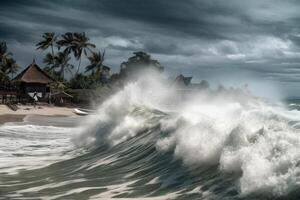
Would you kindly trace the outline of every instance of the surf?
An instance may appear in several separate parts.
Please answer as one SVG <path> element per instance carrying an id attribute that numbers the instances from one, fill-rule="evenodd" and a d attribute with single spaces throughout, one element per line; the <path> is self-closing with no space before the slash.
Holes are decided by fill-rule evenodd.
<path id="1" fill-rule="evenodd" d="M 80 198 L 85 199 L 111 198 L 115 197 L 126 198 L 181 199 L 185 198 L 194 199 L 234 199 L 297 198 L 299 187 L 299 169 L 300 149 L 299 122 L 300 112 L 296 110 L 288 110 L 284 105 L 272 103 L 262 98 L 257 97 L 242 88 L 231 89 L 195 91 L 183 95 L 174 87 L 155 76 L 144 76 L 142 80 L 130 83 L 99 106 L 95 114 L 85 118 L 76 129 L 63 127 L 63 129 L 55 131 L 65 138 L 61 144 L 70 149 L 55 149 L 69 156 L 47 164 L 37 169 L 30 165 L 22 170 L 16 170 L 14 174 L 1 172 L 1 182 L 0 191 L 13 199 L 34 197 L 48 199 Z M 10 127 L 17 132 L 22 132 L 22 128 Z M 43 140 L 38 133 L 34 137 L 38 140 Z M 73 153 L 77 149 L 81 149 L 80 154 Z M 45 127 L 39 130 L 43 135 Z M 36 159 L 37 155 L 33 155 L 31 159 Z M 56 154 L 57 158 L 62 154 Z M 34 129 L 39 127 L 28 127 Z"/>

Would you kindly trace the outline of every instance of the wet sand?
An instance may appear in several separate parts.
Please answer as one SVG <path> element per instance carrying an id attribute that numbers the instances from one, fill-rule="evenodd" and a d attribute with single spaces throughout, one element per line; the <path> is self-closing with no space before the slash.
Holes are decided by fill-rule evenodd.
<path id="1" fill-rule="evenodd" d="M 5 115 L 0 115 L 0 125 L 8 122 L 22 122 L 24 118 L 27 115 L 23 115 L 3 114 Z"/>
<path id="2" fill-rule="evenodd" d="M 34 118 L 35 120 L 33 121 L 37 121 L 41 120 L 45 122 L 46 122 L 48 117 L 50 118 L 71 117 L 76 117 L 76 115 L 73 111 L 73 108 L 62 107 L 40 106 L 35 106 L 37 107 L 31 106 L 26 106 L 22 105 L 17 107 L 20 108 L 16 111 L 14 111 L 10 109 L 5 105 L 0 105 L 0 125 L 9 122 L 21 122 L 27 118 L 30 119 Z"/>
<path id="3" fill-rule="evenodd" d="M 36 106 L 36 107 L 29 105 L 18 105 L 19 110 L 14 111 L 10 109 L 5 105 L 0 105 L 0 115 L 8 114 L 13 115 L 44 115 L 51 116 L 55 115 L 70 116 L 74 116 L 73 110 L 74 108 L 61 107 L 49 106 Z"/>

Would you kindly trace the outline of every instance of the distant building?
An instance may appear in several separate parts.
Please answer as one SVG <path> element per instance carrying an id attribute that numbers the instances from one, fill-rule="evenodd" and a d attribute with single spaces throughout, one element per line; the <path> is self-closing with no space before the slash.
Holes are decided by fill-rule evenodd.
<path id="1" fill-rule="evenodd" d="M 199 83 L 191 83 L 192 77 L 186 77 L 181 74 L 180 73 L 173 81 L 173 86 L 180 90 L 206 90 L 210 88 L 208 81 L 204 80 L 203 80 Z"/>
<path id="2" fill-rule="evenodd" d="M 54 80 L 54 79 L 44 72 L 35 62 L 35 60 L 33 60 L 32 64 L 31 64 L 13 79 L 12 81 L 18 83 L 19 85 L 20 91 L 19 91 L 22 95 L 24 97 L 29 97 L 33 98 L 37 95 L 38 99 L 44 101 L 49 99 L 50 89 L 49 84 L 55 81 Z"/>
<path id="3" fill-rule="evenodd" d="M 174 85 L 178 87 L 188 87 L 191 83 L 192 77 L 186 77 L 181 74 L 177 76 L 174 81 Z"/>
<path id="4" fill-rule="evenodd" d="M 59 92 L 51 94 L 51 102 L 52 102 L 56 105 L 63 106 L 67 104 L 70 104 L 72 100 L 73 96 L 63 91 Z"/>

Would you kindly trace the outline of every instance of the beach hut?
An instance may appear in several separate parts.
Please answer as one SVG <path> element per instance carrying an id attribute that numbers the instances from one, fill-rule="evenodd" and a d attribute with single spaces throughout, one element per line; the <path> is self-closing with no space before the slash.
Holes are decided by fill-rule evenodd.
<path id="1" fill-rule="evenodd" d="M 49 99 L 50 89 L 49 84 L 53 82 L 55 80 L 47 74 L 36 64 L 35 60 L 32 60 L 34 61 L 11 81 L 18 83 L 20 89 L 20 93 L 21 93 L 23 97 L 28 97 L 36 101 L 36 100 L 41 101 L 46 101 Z"/>
<path id="2" fill-rule="evenodd" d="M 61 106 L 71 103 L 71 101 L 73 97 L 73 96 L 63 91 L 59 92 L 58 92 L 51 94 L 51 101 L 57 105 L 61 105 Z"/>

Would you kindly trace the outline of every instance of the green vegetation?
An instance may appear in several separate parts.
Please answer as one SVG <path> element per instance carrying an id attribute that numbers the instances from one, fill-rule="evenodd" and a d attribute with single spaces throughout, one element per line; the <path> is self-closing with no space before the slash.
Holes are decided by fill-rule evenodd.
<path id="1" fill-rule="evenodd" d="M 157 71 L 162 72 L 164 69 L 164 67 L 160 65 L 160 64 L 157 60 L 153 60 L 150 55 L 144 52 L 138 51 L 140 52 L 133 52 L 134 56 L 130 57 L 128 60 L 128 61 L 121 63 L 121 65 L 120 76 L 126 79 L 137 79 L 140 71 L 148 70 L 148 69 Z"/>
<path id="2" fill-rule="evenodd" d="M 10 86 L 10 77 L 12 78 L 19 68 L 12 56 L 13 56 L 13 54 L 9 52 L 7 46 L 5 42 L 0 42 L 0 86 L 4 87 L 9 86 Z"/>
<path id="3" fill-rule="evenodd" d="M 104 58 L 105 52 L 105 50 L 102 55 L 100 51 L 98 52 L 92 52 L 92 55 L 88 57 L 89 61 L 90 61 L 90 65 L 86 66 L 86 68 L 85 72 L 87 72 L 91 71 L 91 74 L 95 81 L 98 82 L 105 82 L 104 80 L 100 80 L 107 75 L 109 75 L 104 73 L 108 73 L 109 69 L 109 68 L 103 65 Z"/>
<path id="4" fill-rule="evenodd" d="M 99 99 L 104 99 L 118 89 L 124 85 L 126 81 L 138 79 L 139 75 L 139 71 L 147 69 L 156 70 L 160 72 L 164 69 L 157 60 L 153 60 L 150 55 L 144 52 L 133 52 L 134 55 L 120 65 L 120 72 L 110 75 L 110 68 L 104 64 L 105 56 L 105 51 L 102 52 L 96 48 L 96 45 L 90 42 L 90 40 L 85 33 L 74 33 L 68 32 L 61 35 L 53 33 L 46 33 L 42 34 L 41 39 L 36 45 L 36 49 L 44 52 L 43 64 L 44 64 L 43 70 L 55 80 L 50 86 L 52 92 L 65 91 L 73 95 L 75 102 L 82 102 L 87 99 L 92 99 L 96 101 Z M 3 85 L 8 84 L 18 70 L 18 66 L 13 58 L 11 53 L 7 51 L 7 47 L 5 41 L 0 44 L 0 84 Z M 83 63 L 87 63 L 83 70 L 81 68 Z M 81 62 L 84 58 L 86 62 Z"/>
<path id="5" fill-rule="evenodd" d="M 105 50 L 102 52 L 96 48 L 96 45 L 92 43 L 85 33 L 74 33 L 68 32 L 61 35 L 53 33 L 44 33 L 41 38 L 41 41 L 36 44 L 36 49 L 44 52 L 43 64 L 44 64 L 43 70 L 56 81 L 50 83 L 50 91 L 53 93 L 64 91 L 73 96 L 72 102 L 85 105 L 89 104 L 92 105 L 101 102 L 116 91 L 123 87 L 129 81 L 135 81 L 141 76 L 141 72 L 148 71 L 155 71 L 160 73 L 164 71 L 164 67 L 156 60 L 152 59 L 151 55 L 141 51 L 133 52 L 133 56 L 121 63 L 119 72 L 110 75 L 110 68 L 104 64 L 105 56 Z M 0 42 L 0 88 L 5 90 L 9 89 L 18 88 L 18 85 L 13 85 L 11 81 L 15 75 L 19 68 L 8 49 L 5 42 Z M 183 85 L 185 87 L 191 84 L 192 77 L 186 77 L 180 75 L 174 80 L 178 82 L 177 85 Z M 195 84 L 191 87 L 199 89 L 209 89 L 209 83 L 204 80 L 197 84 Z M 83 70 L 81 68 L 83 63 L 87 63 Z M 81 62 L 84 58 L 86 62 Z"/>
<path id="6" fill-rule="evenodd" d="M 164 68 L 160 64 L 157 60 L 153 60 L 150 55 L 144 52 L 133 52 L 134 56 L 130 57 L 127 61 L 121 63 L 120 72 L 110 75 L 110 68 L 104 64 L 105 51 L 102 52 L 97 49 L 95 44 L 91 43 L 89 37 L 87 37 L 85 33 L 74 33 L 68 32 L 61 35 L 51 32 L 49 32 L 42 34 L 41 39 L 36 45 L 36 49 L 45 52 L 43 60 L 44 65 L 43 70 L 57 81 L 51 85 L 51 88 L 55 90 L 84 89 L 94 89 L 105 86 L 111 87 L 113 85 L 122 86 L 125 81 L 137 79 L 141 70 L 152 69 L 162 72 Z M 0 81 L 1 85 L 9 85 L 11 80 L 18 70 L 19 68 L 15 61 L 12 57 L 12 53 L 8 52 L 7 47 L 5 42 L 0 42 Z M 88 62 L 84 70 L 81 71 L 82 59 L 86 59 Z"/>
<path id="7" fill-rule="evenodd" d="M 120 67 L 120 73 L 117 73 L 110 76 L 110 68 L 104 65 L 105 50 L 103 53 L 96 49 L 96 45 L 89 42 L 90 40 L 85 33 L 74 33 L 68 32 L 59 36 L 54 33 L 44 33 L 42 36 L 42 40 L 36 45 L 39 50 L 48 51 L 45 56 L 43 61 L 45 65 L 44 70 L 46 72 L 57 80 L 61 84 L 53 84 L 57 85 L 65 84 L 65 88 L 76 89 L 94 89 L 106 85 L 123 85 L 126 80 L 135 80 L 140 75 L 138 75 L 141 70 L 152 69 L 162 72 L 164 68 L 160 64 L 157 60 L 153 60 L 150 55 L 144 52 L 134 52 L 134 56 L 130 57 L 127 61 L 122 63 Z M 80 69 L 83 57 L 89 61 L 89 63 L 85 68 L 84 72 L 80 73 Z M 77 61 L 78 62 L 76 70 L 73 64 Z M 69 80 L 65 80 L 66 74 Z"/>
<path id="8" fill-rule="evenodd" d="M 44 33 L 42 36 L 42 40 L 36 45 L 39 50 L 48 51 L 45 56 L 43 60 L 45 65 L 44 70 L 46 72 L 60 83 L 53 85 L 65 85 L 65 88 L 78 89 L 89 89 L 97 87 L 97 85 L 102 84 L 103 76 L 107 76 L 110 74 L 104 73 L 106 68 L 109 72 L 109 68 L 103 66 L 104 56 L 100 51 L 96 49 L 96 45 L 89 42 L 90 40 L 85 33 L 74 33 L 68 32 L 59 36 L 54 33 Z M 85 67 L 85 73 L 80 73 L 80 69 L 83 56 L 90 61 L 89 65 Z M 75 61 L 79 62 L 74 72 L 74 65 Z M 69 76 L 69 81 L 65 78 Z"/>

